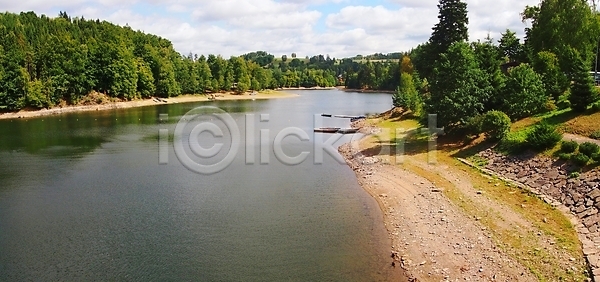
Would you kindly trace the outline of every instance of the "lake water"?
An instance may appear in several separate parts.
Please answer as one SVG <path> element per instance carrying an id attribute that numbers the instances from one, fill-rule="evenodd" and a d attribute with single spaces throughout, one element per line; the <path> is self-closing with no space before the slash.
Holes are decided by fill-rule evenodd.
<path id="1" fill-rule="evenodd" d="M 389 243 L 377 204 L 358 184 L 352 170 L 324 152 L 322 161 L 315 160 L 315 139 L 328 140 L 331 135 L 313 135 L 316 113 L 359 115 L 386 111 L 391 105 L 390 94 L 361 94 L 331 91 L 290 91 L 300 97 L 283 99 L 174 104 L 128 109 L 81 113 L 39 118 L 0 121 L 0 280 L 133 280 L 260 281 L 369 281 L 389 279 Z M 230 165 L 217 173 L 201 174 L 191 171 L 182 164 L 172 145 L 180 140 L 173 136 L 182 116 L 198 106 L 216 106 L 229 113 L 241 132 L 241 144 Z M 276 135 L 291 127 L 307 132 L 311 141 L 302 141 L 296 136 L 288 136 L 280 143 L 286 156 L 295 156 L 308 151 L 306 161 L 296 165 L 287 164 L 275 155 L 273 141 Z M 197 138 L 202 148 L 210 148 L 228 137 L 228 132 L 222 138 L 203 131 Z M 184 151 L 195 162 L 210 166 L 226 155 L 220 151 L 211 159 L 201 159 L 188 148 Z M 324 126 L 348 127 L 348 119 L 321 119 Z M 188 128 L 207 120 L 218 126 L 220 121 L 211 115 L 201 115 Z M 161 138 L 160 129 L 168 130 L 169 138 Z"/>

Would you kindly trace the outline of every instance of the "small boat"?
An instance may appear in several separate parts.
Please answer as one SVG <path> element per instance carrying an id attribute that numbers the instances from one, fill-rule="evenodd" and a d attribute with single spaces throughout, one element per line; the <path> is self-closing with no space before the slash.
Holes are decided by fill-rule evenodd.
<path id="1" fill-rule="evenodd" d="M 337 133 L 340 128 L 338 127 L 321 127 L 319 128 L 314 128 L 314 132 L 325 133 Z"/>
<path id="2" fill-rule="evenodd" d="M 344 129 L 340 129 L 336 132 L 338 133 L 343 134 L 350 134 L 357 133 L 359 129 L 355 128 L 345 128 Z"/>

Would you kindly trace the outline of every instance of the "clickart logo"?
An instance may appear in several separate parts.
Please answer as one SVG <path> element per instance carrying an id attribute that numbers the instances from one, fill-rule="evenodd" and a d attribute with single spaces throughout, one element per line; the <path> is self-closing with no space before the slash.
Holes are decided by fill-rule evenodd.
<path id="1" fill-rule="evenodd" d="M 175 127 L 173 137 L 173 150 L 180 163 L 192 172 L 207 175 L 217 173 L 225 169 L 234 162 L 242 146 L 242 134 L 237 122 L 231 115 L 219 108 L 211 106 L 201 106 L 191 110 L 179 119 Z M 244 114 L 244 133 L 245 165 L 253 165 L 258 162 L 262 165 L 270 164 L 271 152 L 280 163 L 291 166 L 298 165 L 305 162 L 311 154 L 310 150 L 304 150 L 298 153 L 298 148 L 312 148 L 313 164 L 323 164 L 325 153 L 341 164 L 347 164 L 337 150 L 337 146 L 344 134 L 333 134 L 329 135 L 317 133 L 311 135 L 299 127 L 287 127 L 272 135 L 270 129 L 257 129 L 257 123 L 268 123 L 270 119 L 270 114 Z M 394 135 L 395 145 L 387 146 L 378 154 L 389 155 L 395 164 L 401 162 L 404 151 L 404 144 L 413 131 L 382 129 L 372 135 L 380 140 L 384 136 Z M 169 129 L 159 129 L 159 164 L 166 166 L 169 162 L 170 142 Z M 358 147 L 356 141 L 365 136 L 364 134 L 354 134 L 342 141 L 352 143 L 351 150 L 354 157 L 362 157 L 361 151 Z M 298 146 L 292 146 L 294 153 L 284 150 L 284 141 L 305 144 Z M 322 115 L 314 114 L 314 128 L 322 128 Z M 167 122 L 169 118 L 167 114 L 162 114 L 158 117 L 161 123 Z M 435 149 L 435 143 L 430 143 L 429 149 Z M 425 133 L 430 135 L 431 131 L 426 129 Z M 385 144 L 382 139 L 378 144 Z M 395 147 L 393 153 L 390 147 Z"/>
<path id="2" fill-rule="evenodd" d="M 177 157 L 184 166 L 190 170 L 202 174 L 209 174 L 216 173 L 223 170 L 232 163 L 238 152 L 241 141 L 240 132 L 235 120 L 227 113 L 220 108 L 204 106 L 195 108 L 184 115 L 177 124 L 174 135 L 174 148 Z M 200 164 L 190 157 L 193 155 L 199 158 L 207 159 L 215 157 L 222 151 L 225 144 L 221 143 L 216 143 L 210 148 L 204 148 L 197 140 L 202 133 L 207 132 L 216 137 L 224 137 L 225 135 L 221 127 L 216 124 L 216 121 L 220 121 L 226 128 L 231 139 L 229 149 L 221 160 L 213 164 Z M 205 120 L 207 116 L 211 119 Z M 187 130 L 191 128 L 191 132 Z M 189 150 L 185 149 L 189 147 Z"/>

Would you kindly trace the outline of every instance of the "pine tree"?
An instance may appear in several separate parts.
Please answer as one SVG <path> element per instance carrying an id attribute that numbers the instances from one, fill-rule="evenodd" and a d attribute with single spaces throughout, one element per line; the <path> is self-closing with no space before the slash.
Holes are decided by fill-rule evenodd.
<path id="1" fill-rule="evenodd" d="M 423 65 L 423 69 L 418 70 L 423 77 L 430 77 L 433 73 L 433 66 L 436 60 L 440 59 L 440 54 L 447 52 L 448 48 L 455 42 L 462 42 L 468 40 L 468 27 L 467 4 L 459 0 L 440 0 L 438 5 L 439 13 L 438 17 L 439 21 L 433 28 L 432 34 L 427 45 L 424 46 L 425 50 L 425 59 L 428 61 Z"/>
<path id="2" fill-rule="evenodd" d="M 573 75 L 573 83 L 571 86 L 571 94 L 568 100 L 571 102 L 571 106 L 574 111 L 582 112 L 586 110 L 588 106 L 594 102 L 598 99 L 597 94 L 594 90 L 593 81 L 587 70 L 587 65 L 583 59 L 578 58 L 575 64 L 575 68 Z"/>
<path id="3" fill-rule="evenodd" d="M 450 128 L 463 125 L 470 119 L 484 112 L 484 105 L 486 94 L 483 88 L 481 90 L 482 81 L 485 77 L 476 60 L 475 55 L 469 44 L 462 42 L 458 42 L 451 45 L 448 51 L 442 54 L 439 60 L 435 63 L 434 78 L 430 87 L 431 93 L 426 102 L 426 109 L 428 114 L 438 114 L 438 126 Z"/>

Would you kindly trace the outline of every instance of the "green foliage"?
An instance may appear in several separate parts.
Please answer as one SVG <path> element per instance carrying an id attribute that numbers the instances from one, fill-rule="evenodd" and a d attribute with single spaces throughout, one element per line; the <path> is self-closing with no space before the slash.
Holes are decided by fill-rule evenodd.
<path id="1" fill-rule="evenodd" d="M 600 140 L 600 130 L 598 130 L 594 132 L 590 135 L 590 138 L 597 139 L 595 140 Z"/>
<path id="2" fill-rule="evenodd" d="M 597 153 L 592 156 L 592 160 L 597 163 L 600 163 L 600 153 Z"/>
<path id="3" fill-rule="evenodd" d="M 401 83 L 395 94 L 392 96 L 393 100 L 394 106 L 403 108 L 412 111 L 413 115 L 418 116 L 422 113 L 423 103 L 420 95 L 417 91 L 413 81 L 413 77 L 408 73 L 401 73 Z"/>
<path id="4" fill-rule="evenodd" d="M 569 81 L 565 74 L 561 71 L 558 58 L 554 53 L 546 51 L 541 51 L 535 55 L 532 61 L 532 66 L 536 73 L 538 73 L 541 77 L 546 93 L 556 101 L 558 101 L 560 97 L 569 87 Z"/>
<path id="5" fill-rule="evenodd" d="M 576 179 L 580 177 L 580 172 L 576 171 L 572 172 L 568 175 L 569 180 L 570 179 Z"/>
<path id="6" fill-rule="evenodd" d="M 483 118 L 484 120 L 484 115 L 478 115 L 474 117 L 473 117 L 467 121 L 466 125 L 466 129 L 469 134 L 478 135 L 482 133 L 483 132 L 482 128 Z"/>
<path id="7" fill-rule="evenodd" d="M 51 106 L 51 104 L 47 94 L 48 90 L 42 82 L 38 80 L 33 81 L 29 82 L 26 92 L 27 92 L 26 97 L 26 102 L 29 106 L 37 108 L 47 108 Z"/>
<path id="8" fill-rule="evenodd" d="M 552 148 L 560 142 L 562 138 L 562 134 L 557 131 L 556 127 L 546 123 L 541 123 L 534 126 L 532 130 L 527 134 L 526 140 L 529 147 L 535 150 L 541 151 L 546 150 Z"/>
<path id="9" fill-rule="evenodd" d="M 416 63 L 417 69 L 421 74 L 423 78 L 431 78 L 434 74 L 434 63 L 440 59 L 441 54 L 446 53 L 452 44 L 458 42 L 465 42 L 468 38 L 468 25 L 467 4 L 459 0 L 440 0 L 438 5 L 439 11 L 438 17 L 439 21 L 434 27 L 428 43 L 422 46 L 420 51 L 421 53 Z"/>
<path id="10" fill-rule="evenodd" d="M 451 128 L 462 124 L 463 125 L 472 118 L 484 111 L 484 102 L 489 95 L 480 86 L 484 84 L 483 80 L 484 76 L 477 64 L 474 53 L 470 46 L 466 43 L 455 43 L 450 48 L 447 53 L 441 55 L 440 60 L 436 62 L 434 76 L 430 89 L 431 93 L 426 101 L 427 113 L 438 115 L 438 126 Z"/>
<path id="11" fill-rule="evenodd" d="M 497 147 L 500 152 L 511 154 L 517 154 L 522 152 L 527 149 L 527 141 L 526 141 L 529 131 L 525 130 L 521 130 L 523 131 L 510 132 L 501 140 Z"/>
<path id="12" fill-rule="evenodd" d="M 504 113 L 500 111 L 490 111 L 484 114 L 481 124 L 481 130 L 485 135 L 487 139 L 492 140 L 500 140 L 506 137 L 510 130 L 511 125 L 511 121 L 509 117 Z"/>
<path id="13" fill-rule="evenodd" d="M 563 141 L 561 144 L 561 152 L 566 153 L 573 153 L 578 149 L 579 145 L 576 141 Z"/>
<path id="14" fill-rule="evenodd" d="M 588 72 L 585 62 L 581 58 L 577 58 L 577 62 L 575 64 L 576 69 L 575 69 L 573 74 L 574 78 L 573 77 L 574 82 L 571 86 L 571 94 L 568 100 L 571 102 L 572 108 L 575 111 L 582 112 L 586 110 L 588 106 L 597 100 L 597 94 L 595 90 L 594 91 L 593 81 Z"/>
<path id="15" fill-rule="evenodd" d="M 476 58 L 477 64 L 483 75 L 479 82 L 479 87 L 484 95 L 483 99 L 484 105 L 484 111 L 486 111 L 498 109 L 501 104 L 502 89 L 503 89 L 505 82 L 505 76 L 502 72 L 500 66 L 504 59 L 500 48 L 494 45 L 492 39 L 488 37 L 485 42 L 480 42 L 472 43 L 472 47 Z"/>
<path id="16" fill-rule="evenodd" d="M 571 107 L 571 102 L 568 100 L 560 100 L 556 105 L 559 110 L 562 110 L 567 109 Z"/>
<path id="17" fill-rule="evenodd" d="M 564 160 L 567 161 L 571 159 L 572 154 L 570 153 L 560 153 L 559 152 L 558 157 L 560 160 Z"/>
<path id="18" fill-rule="evenodd" d="M 580 153 L 578 153 L 571 156 L 571 161 L 577 165 L 582 167 L 587 165 L 589 163 L 590 159 L 587 155 Z"/>
<path id="19" fill-rule="evenodd" d="M 141 97 L 146 98 L 152 96 L 156 91 L 154 83 L 154 78 L 151 70 L 142 59 L 137 59 L 137 91 Z"/>
<path id="20" fill-rule="evenodd" d="M 570 72 L 569 66 L 571 61 L 569 48 L 574 48 L 582 57 L 584 61 L 589 62 L 598 40 L 598 23 L 592 10 L 587 1 L 577 0 L 543 0 L 538 7 L 530 7 L 524 14 L 525 18 L 532 18 L 532 26 L 527 35 L 527 44 L 530 45 L 534 54 L 543 51 L 551 51 L 557 55 L 563 72 L 568 73 Z M 564 23 L 567 18 L 569 22 L 567 26 Z"/>
<path id="21" fill-rule="evenodd" d="M 541 78 L 528 64 L 522 64 L 510 70 L 503 92 L 502 109 L 513 120 L 530 116 L 542 112 L 544 109 L 545 104 L 548 100 Z"/>
<path id="22" fill-rule="evenodd" d="M 517 38 L 516 33 L 508 29 L 502 35 L 501 39 L 499 41 L 499 48 L 503 56 L 504 56 L 510 61 L 519 61 L 522 56 L 523 48 L 518 37 Z"/>
<path id="23" fill-rule="evenodd" d="M 583 142 L 579 147 L 579 152 L 589 157 L 591 157 L 595 154 L 597 154 L 600 150 L 600 146 L 594 143 L 588 142 Z"/>
<path id="24" fill-rule="evenodd" d="M 600 101 L 596 101 L 598 102 L 593 103 L 591 107 L 591 109 L 595 112 L 600 112 Z"/>

